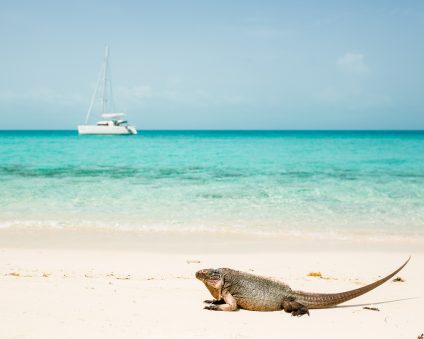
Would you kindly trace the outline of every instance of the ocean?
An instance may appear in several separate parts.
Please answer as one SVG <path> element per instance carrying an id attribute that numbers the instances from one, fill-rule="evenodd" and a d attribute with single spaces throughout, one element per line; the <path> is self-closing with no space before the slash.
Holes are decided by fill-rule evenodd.
<path id="1" fill-rule="evenodd" d="M 354 235 L 381 236 L 424 236 L 424 131 L 142 131 L 138 136 L 78 136 L 77 131 L 0 131 L 0 228 L 26 227 L 31 228 L 71 228 L 75 227 L 151 231 L 199 232 L 241 232 L 255 234 L 309 235 L 327 237 L 345 237 Z"/>

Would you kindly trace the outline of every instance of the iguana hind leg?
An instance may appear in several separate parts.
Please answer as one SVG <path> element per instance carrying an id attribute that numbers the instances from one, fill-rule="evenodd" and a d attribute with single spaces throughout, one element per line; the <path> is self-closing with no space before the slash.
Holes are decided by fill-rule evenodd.
<path id="1" fill-rule="evenodd" d="M 309 317 L 309 311 L 307 307 L 297 302 L 293 299 L 294 300 L 284 300 L 282 306 L 283 310 L 288 313 L 291 313 L 293 317 L 294 316 L 301 316 L 307 313 Z"/>

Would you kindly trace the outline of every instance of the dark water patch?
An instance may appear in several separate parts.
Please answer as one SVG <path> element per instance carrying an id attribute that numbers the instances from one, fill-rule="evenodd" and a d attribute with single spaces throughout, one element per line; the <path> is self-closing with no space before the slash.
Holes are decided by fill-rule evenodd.
<path id="1" fill-rule="evenodd" d="M 71 166 L 55 168 L 35 168 L 17 165 L 12 165 L 8 166 L 0 166 L 0 176 L 9 176 L 34 178 L 52 178 L 81 177 L 106 177 L 115 178 L 130 177 L 136 175 L 138 170 L 131 168 L 114 167 L 110 168 L 83 168 Z"/>
<path id="2" fill-rule="evenodd" d="M 237 178 L 249 176 L 252 174 L 248 173 L 251 171 L 246 171 L 246 169 L 238 169 L 240 170 L 234 169 L 214 169 L 211 173 L 211 175 L 215 178 L 219 179 L 236 178 Z"/>
<path id="3" fill-rule="evenodd" d="M 180 176 L 184 173 L 183 170 L 175 168 L 162 168 L 155 171 L 153 171 L 153 173 L 157 178 L 172 177 Z"/>
<path id="4" fill-rule="evenodd" d="M 297 170 L 280 171 L 271 169 L 267 170 L 250 168 L 219 168 L 210 166 L 152 167 L 107 166 L 85 167 L 80 166 L 46 167 L 34 167 L 14 164 L 0 166 L 0 176 L 28 178 L 94 178 L 99 177 L 115 179 L 138 178 L 149 180 L 164 180 L 173 179 L 200 183 L 212 181 L 221 181 L 228 182 L 254 178 L 261 181 L 274 178 L 278 181 L 327 180 L 345 181 L 366 180 L 374 181 L 403 180 L 412 180 L 419 181 L 424 179 L 424 170 L 413 170 L 405 171 L 394 169 L 382 169 L 369 171 L 365 170 L 345 169 L 335 169 Z"/>
<path id="5" fill-rule="evenodd" d="M 287 171 L 279 172 L 278 175 L 280 178 L 301 179 L 326 179 L 331 178 L 329 179 L 352 180 L 356 180 L 363 176 L 357 172 L 346 170 L 348 171 L 335 171 L 329 170 L 331 171 Z"/>
<path id="6" fill-rule="evenodd" d="M 302 179 L 303 178 L 309 178 L 317 175 L 317 172 L 298 171 L 282 171 L 284 172 L 279 172 L 278 175 L 282 177 L 298 178 Z"/>
<path id="7" fill-rule="evenodd" d="M 204 180 L 205 176 L 205 171 L 203 168 L 195 167 L 178 167 L 156 168 L 149 167 L 145 168 L 138 168 L 138 175 L 147 179 L 157 180 L 166 179 L 175 179 L 193 181 L 200 181 Z"/>
<path id="8" fill-rule="evenodd" d="M 424 179 L 424 173 L 396 173 L 398 174 L 394 174 L 394 176 L 403 178 L 416 179 Z"/>
<path id="9" fill-rule="evenodd" d="M 213 179 L 221 179 L 241 177 L 245 175 L 235 171 L 218 169 L 207 167 L 165 167 L 160 168 L 152 167 L 102 166 L 87 168 L 76 166 L 54 167 L 35 167 L 20 165 L 4 165 L 0 167 L 0 176 L 6 176 L 26 178 L 85 178 L 100 177 L 116 179 L 125 178 L 141 178 L 154 180 L 171 179 L 175 179 L 193 181 L 201 181 Z"/>

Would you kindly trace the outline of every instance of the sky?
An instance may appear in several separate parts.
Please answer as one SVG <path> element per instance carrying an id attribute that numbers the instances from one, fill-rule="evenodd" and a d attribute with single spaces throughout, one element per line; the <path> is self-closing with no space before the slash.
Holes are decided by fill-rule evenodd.
<path id="1" fill-rule="evenodd" d="M 418 129 L 424 129 L 424 1 L 309 1 L 191 0 L 169 1 L 106 1 L 95 0 L 51 1 L 23 1 L 0 0 L 0 129 L 74 129 L 84 121 L 98 76 L 106 44 L 110 46 L 110 67 L 116 110 L 128 113 L 128 119 L 140 129 Z M 95 123 L 100 113 L 100 107 L 93 115 L 91 123 Z"/>

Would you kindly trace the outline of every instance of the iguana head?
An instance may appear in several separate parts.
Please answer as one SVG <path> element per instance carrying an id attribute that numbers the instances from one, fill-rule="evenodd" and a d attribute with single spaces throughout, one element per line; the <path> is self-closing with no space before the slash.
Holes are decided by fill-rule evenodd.
<path id="1" fill-rule="evenodd" d="M 197 279 L 204 283 L 204 284 L 211 294 L 216 300 L 222 300 L 222 295 L 227 279 L 231 278 L 232 273 L 237 272 L 228 268 L 219 268 L 215 269 L 204 269 L 197 271 L 195 275 Z"/>
<path id="2" fill-rule="evenodd" d="M 216 289 L 220 289 L 222 285 L 223 279 L 223 273 L 218 269 L 203 269 L 196 272 L 196 278 L 203 282 L 206 285 L 212 287 Z"/>
<path id="3" fill-rule="evenodd" d="M 203 269 L 196 272 L 196 278 L 204 282 L 207 280 L 211 281 L 220 280 L 222 279 L 222 272 L 218 269 Z"/>

